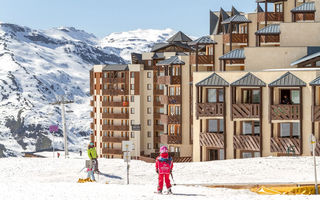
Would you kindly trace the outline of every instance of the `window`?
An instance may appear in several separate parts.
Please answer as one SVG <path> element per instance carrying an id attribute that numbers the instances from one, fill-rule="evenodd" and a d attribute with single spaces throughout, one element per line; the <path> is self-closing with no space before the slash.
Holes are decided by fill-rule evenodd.
<path id="1" fill-rule="evenodd" d="M 107 84 L 104 84 L 104 88 L 105 90 L 109 88 L 108 87 Z"/>
<path id="2" fill-rule="evenodd" d="M 131 132 L 131 138 L 135 138 L 135 133 L 133 132 Z"/>
<path id="3" fill-rule="evenodd" d="M 147 114 L 151 114 L 151 112 L 152 112 L 150 107 L 148 107 L 147 110 Z"/>
<path id="4" fill-rule="evenodd" d="M 135 109 L 133 108 L 131 108 L 131 114 L 135 114 Z"/>
<path id="5" fill-rule="evenodd" d="M 280 123 L 280 137 L 291 138 L 299 138 L 300 136 L 300 123 L 298 122 L 294 122 L 296 123 Z"/>
<path id="6" fill-rule="evenodd" d="M 151 72 L 147 72 L 147 78 L 151 78 Z"/>
<path id="7" fill-rule="evenodd" d="M 130 101 L 133 102 L 134 102 L 134 96 L 130 96 Z"/>
<path id="8" fill-rule="evenodd" d="M 224 90 L 222 89 L 207 89 L 207 102 L 210 103 L 223 102 L 224 100 Z"/>
<path id="9" fill-rule="evenodd" d="M 244 121 L 246 122 L 242 122 L 242 134 L 245 135 L 260 135 L 260 122 L 258 121 Z"/>
<path id="10" fill-rule="evenodd" d="M 178 106 L 170 105 L 169 108 L 169 112 L 167 112 L 171 115 L 180 115 L 181 111 L 180 113 L 180 106 Z"/>
<path id="11" fill-rule="evenodd" d="M 134 84 L 131 84 L 131 90 L 134 90 Z"/>
<path id="12" fill-rule="evenodd" d="M 241 154 L 242 158 L 247 158 L 260 157 L 260 152 L 242 152 L 242 156 Z"/>
<path id="13" fill-rule="evenodd" d="M 258 89 L 243 89 L 242 92 L 242 103 L 255 104 L 259 104 L 260 102 L 260 90 Z"/>
<path id="14" fill-rule="evenodd" d="M 175 88 L 173 87 L 169 87 L 169 94 L 170 96 L 174 96 L 175 94 Z"/>
<path id="15" fill-rule="evenodd" d="M 151 120 L 149 120 L 151 119 L 147 120 L 147 125 L 150 126 L 151 126 Z"/>
<path id="16" fill-rule="evenodd" d="M 151 84 L 147 84 L 147 90 L 151 90 L 152 89 L 152 85 Z"/>
<path id="17" fill-rule="evenodd" d="M 280 98 L 281 104 L 300 104 L 300 90 L 291 90 L 283 89 L 281 90 L 280 91 Z"/>
<path id="18" fill-rule="evenodd" d="M 211 120 L 212 119 L 208 120 L 207 121 L 207 131 L 213 133 L 223 133 L 224 131 L 224 120 L 222 119 L 217 119 Z"/>
<path id="19" fill-rule="evenodd" d="M 136 77 L 134 76 L 134 72 L 131 72 L 131 78 L 132 78 Z"/>
<path id="20" fill-rule="evenodd" d="M 151 96 L 147 96 L 147 101 L 150 102 L 151 102 Z"/>
<path id="21" fill-rule="evenodd" d="M 147 133 L 147 137 L 151 138 L 151 131 L 148 131 Z"/>
<path id="22" fill-rule="evenodd" d="M 152 147 L 151 143 L 148 143 L 147 146 L 148 149 L 151 149 Z"/>
<path id="23" fill-rule="evenodd" d="M 132 146 L 132 150 L 135 150 L 135 144 L 133 142 Z"/>
<path id="24" fill-rule="evenodd" d="M 150 60 L 148 60 L 148 66 L 152 66 L 152 61 Z"/>

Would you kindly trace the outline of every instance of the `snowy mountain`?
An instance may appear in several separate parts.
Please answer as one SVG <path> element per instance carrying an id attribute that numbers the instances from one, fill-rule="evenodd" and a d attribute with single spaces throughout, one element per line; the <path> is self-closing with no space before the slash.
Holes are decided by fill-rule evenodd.
<path id="1" fill-rule="evenodd" d="M 142 52 L 146 52 L 150 51 L 154 43 L 164 42 L 170 37 L 177 32 L 168 28 L 169 29 L 160 30 L 150 29 L 144 30 L 140 29 L 132 31 L 125 32 L 113 33 L 107 36 L 100 41 L 100 45 L 106 52 L 110 53 L 114 53 L 121 56 L 123 58 L 128 61 L 131 60 L 131 52 L 141 53 Z"/>
<path id="2" fill-rule="evenodd" d="M 90 99 L 89 90 L 89 71 L 94 64 L 101 64 L 124 63 L 128 62 L 128 54 L 132 51 L 137 52 L 148 50 L 153 42 L 166 40 L 174 32 L 170 30 L 140 30 L 123 33 L 111 34 L 101 41 L 92 34 L 70 27 L 55 28 L 48 30 L 36 30 L 26 27 L 12 24 L 0 23 L 0 124 L 0 157 L 9 156 L 19 156 L 23 152 L 39 151 L 51 148 L 52 134 L 47 132 L 49 125 L 58 123 L 61 130 L 60 107 L 49 104 L 59 99 L 62 94 L 69 100 L 74 100 L 75 103 L 67 105 L 67 112 L 66 119 L 70 150 L 78 150 L 85 147 L 90 131 L 89 125 L 92 120 L 89 115 L 91 108 L 89 104 Z M 62 132 L 60 131 L 54 135 L 54 147 L 62 149 L 63 145 Z M 107 42 L 113 43 L 113 47 L 107 47 Z M 123 55 L 125 59 L 121 58 L 118 54 Z"/>

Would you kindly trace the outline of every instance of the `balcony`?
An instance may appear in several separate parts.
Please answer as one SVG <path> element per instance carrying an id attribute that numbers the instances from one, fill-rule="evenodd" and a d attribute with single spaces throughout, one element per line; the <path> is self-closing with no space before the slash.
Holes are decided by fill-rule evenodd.
<path id="1" fill-rule="evenodd" d="M 164 94 L 164 90 L 156 89 L 154 89 L 154 94 L 157 95 L 163 95 Z"/>
<path id="2" fill-rule="evenodd" d="M 232 106 L 233 118 L 260 118 L 260 104 L 233 104 Z"/>
<path id="3" fill-rule="evenodd" d="M 181 96 L 170 96 L 162 95 L 161 97 L 160 95 L 160 100 L 161 104 L 181 104 Z"/>
<path id="4" fill-rule="evenodd" d="M 129 113 L 102 113 L 102 118 L 118 119 L 128 119 L 129 117 Z"/>
<path id="5" fill-rule="evenodd" d="M 93 118 L 94 118 L 94 112 L 92 110 L 90 113 L 90 117 Z"/>
<path id="6" fill-rule="evenodd" d="M 129 102 L 114 102 L 102 101 L 102 106 L 105 107 L 129 107 Z"/>
<path id="7" fill-rule="evenodd" d="M 125 78 L 103 78 L 102 81 L 104 83 L 124 83 L 125 82 Z"/>
<path id="8" fill-rule="evenodd" d="M 214 63 L 213 55 L 198 55 L 198 63 L 199 65 L 204 64 L 202 65 L 208 64 L 213 65 Z M 196 56 L 197 55 L 194 54 L 190 55 L 190 63 L 191 65 L 195 65 L 196 63 Z"/>
<path id="9" fill-rule="evenodd" d="M 94 106 L 94 101 L 92 99 L 90 102 L 90 106 Z"/>
<path id="10" fill-rule="evenodd" d="M 232 36 L 232 43 L 247 43 L 248 41 L 248 34 L 233 33 Z M 230 34 L 225 34 L 224 33 L 223 38 L 224 43 L 230 43 Z"/>
<path id="11" fill-rule="evenodd" d="M 161 123 L 166 124 L 181 124 L 181 115 L 170 115 L 162 114 L 160 119 Z"/>
<path id="12" fill-rule="evenodd" d="M 295 16 L 295 21 L 314 21 L 315 19 L 315 13 L 296 13 Z"/>
<path id="13" fill-rule="evenodd" d="M 284 21 L 284 13 L 282 12 L 266 12 L 268 13 L 263 12 L 259 12 L 258 15 L 257 21 L 260 22 L 265 22 L 267 18 L 267 21 L 278 21 L 276 22 Z"/>
<path id="14" fill-rule="evenodd" d="M 296 153 L 293 154 L 300 154 L 300 140 L 297 138 L 271 138 L 271 152 L 275 152 L 285 154 L 289 154 L 290 151 L 288 150 L 292 150 Z"/>
<path id="15" fill-rule="evenodd" d="M 235 135 L 233 138 L 233 143 L 234 149 L 248 151 L 260 151 L 260 136 L 242 135 Z"/>
<path id="16" fill-rule="evenodd" d="M 224 103 L 197 103 L 196 111 L 197 117 L 221 117 L 223 116 L 224 108 Z"/>
<path id="17" fill-rule="evenodd" d="M 169 135 L 164 134 L 160 135 L 160 140 L 162 144 L 182 144 L 182 136 L 180 135 Z"/>
<path id="18" fill-rule="evenodd" d="M 280 35 L 265 35 L 260 37 L 260 42 L 263 43 L 280 43 Z"/>
<path id="19" fill-rule="evenodd" d="M 313 120 L 316 121 L 320 121 L 320 106 L 313 106 Z"/>
<path id="20" fill-rule="evenodd" d="M 300 105 L 271 105 L 271 119 L 274 120 L 299 120 L 300 118 Z"/>
<path id="21" fill-rule="evenodd" d="M 121 131 L 129 131 L 129 126 L 127 125 L 103 125 L 102 128 L 102 130 L 106 130 Z"/>
<path id="22" fill-rule="evenodd" d="M 118 154 L 116 155 L 122 154 L 122 150 L 120 149 L 115 149 L 103 148 L 102 150 L 102 154 Z"/>
<path id="23" fill-rule="evenodd" d="M 157 84 L 172 85 L 181 84 L 181 76 L 158 76 L 157 83 Z"/>
<path id="24" fill-rule="evenodd" d="M 102 89 L 102 94 L 105 95 L 114 95 L 112 96 L 121 95 L 128 95 L 129 93 L 129 91 L 125 89 Z"/>
<path id="25" fill-rule="evenodd" d="M 154 130 L 163 131 L 164 129 L 164 125 L 156 124 L 154 126 Z"/>
<path id="26" fill-rule="evenodd" d="M 122 143 L 122 141 L 125 141 L 129 140 L 129 137 L 111 137 L 103 136 L 102 138 L 102 142 L 115 143 Z"/>
<path id="27" fill-rule="evenodd" d="M 93 129 L 94 129 L 94 123 L 90 123 L 90 128 Z"/>
<path id="28" fill-rule="evenodd" d="M 162 101 L 157 101 L 155 98 L 154 101 L 153 105 L 156 106 L 161 106 L 162 108 L 163 104 L 160 102 Z"/>
<path id="29" fill-rule="evenodd" d="M 200 133 L 200 146 L 216 148 L 224 148 L 224 135 L 219 133 Z"/>
<path id="30" fill-rule="evenodd" d="M 154 118 L 160 119 L 161 115 L 162 114 L 164 113 L 154 113 Z"/>

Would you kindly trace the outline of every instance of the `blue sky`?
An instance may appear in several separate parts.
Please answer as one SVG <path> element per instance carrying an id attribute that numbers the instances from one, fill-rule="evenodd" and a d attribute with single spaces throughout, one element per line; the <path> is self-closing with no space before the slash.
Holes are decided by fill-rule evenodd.
<path id="1" fill-rule="evenodd" d="M 239 11 L 251 12 L 255 10 L 256 6 L 255 0 L 0 0 L 0 21 L 5 22 L 28 26 L 37 29 L 48 29 L 53 27 L 68 26 L 72 26 L 86 31 L 92 33 L 101 38 L 113 32 L 117 32 L 133 30 L 138 28 L 147 29 L 147 28 L 158 29 L 171 28 L 175 30 L 180 30 L 189 35 L 196 36 L 208 35 L 209 30 L 209 10 L 219 10 L 221 6 L 226 10 L 230 10 L 233 4 Z"/>

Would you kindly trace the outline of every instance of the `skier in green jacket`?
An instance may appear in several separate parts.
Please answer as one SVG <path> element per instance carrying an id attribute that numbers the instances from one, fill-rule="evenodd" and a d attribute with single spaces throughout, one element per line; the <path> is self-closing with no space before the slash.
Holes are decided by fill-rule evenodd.
<path id="1" fill-rule="evenodd" d="M 98 165 L 97 154 L 95 146 L 94 148 L 94 144 L 95 143 L 91 142 L 90 143 L 88 146 L 88 157 L 91 158 L 89 159 L 93 161 L 94 165 L 94 172 L 99 172 Z"/>

